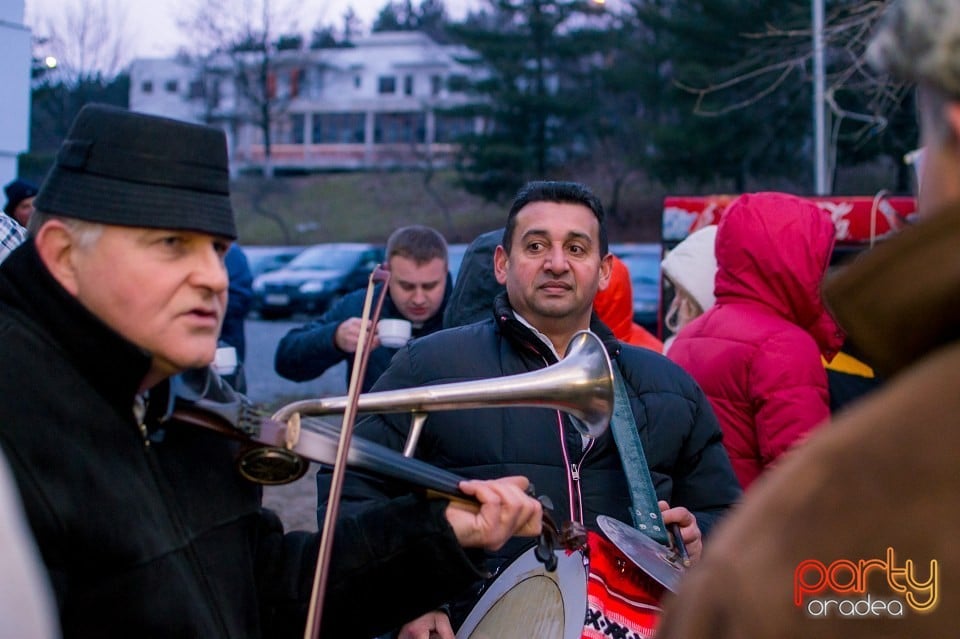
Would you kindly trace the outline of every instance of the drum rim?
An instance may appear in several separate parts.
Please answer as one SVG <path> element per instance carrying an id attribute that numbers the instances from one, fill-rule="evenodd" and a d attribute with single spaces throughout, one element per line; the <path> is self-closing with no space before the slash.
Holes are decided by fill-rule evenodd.
<path id="1" fill-rule="evenodd" d="M 579 551 L 570 552 L 565 550 L 554 551 L 557 558 L 557 570 L 549 574 L 534 554 L 535 548 L 530 548 L 511 561 L 493 578 L 456 633 L 456 639 L 464 639 L 474 632 L 487 614 L 504 595 L 525 580 L 535 576 L 543 576 L 549 578 L 557 584 L 564 607 L 563 639 L 579 639 L 582 635 L 587 606 L 587 586 L 588 572 L 583 553 Z M 582 601 L 582 606 L 573 604 Z"/>

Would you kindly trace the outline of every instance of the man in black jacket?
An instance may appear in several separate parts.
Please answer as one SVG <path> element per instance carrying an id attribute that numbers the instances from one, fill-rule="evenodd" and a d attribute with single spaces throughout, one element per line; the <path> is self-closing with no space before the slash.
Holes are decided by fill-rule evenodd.
<path id="1" fill-rule="evenodd" d="M 649 350 L 620 344 L 591 311 L 595 294 L 609 282 L 610 263 L 601 202 L 584 185 L 563 182 L 533 182 L 520 191 L 510 210 L 501 246 L 496 248 L 493 265 L 497 279 L 507 290 L 495 300 L 491 319 L 439 332 L 401 348 L 373 390 L 377 391 L 512 375 L 540 369 L 558 361 L 575 332 L 590 329 L 602 339 L 625 382 L 629 403 L 666 524 L 676 523 L 694 561 L 700 556 L 702 536 L 741 494 L 723 446 L 717 421 L 703 393 L 690 377 L 672 362 Z M 434 413 L 426 422 L 415 456 L 471 477 L 488 478 L 506 472 L 528 476 L 539 492 L 551 498 L 559 520 L 577 520 L 596 532 L 600 513 L 630 523 L 632 504 L 623 465 L 611 432 L 587 441 L 567 416 L 557 411 L 531 408 L 501 408 Z M 356 434 L 395 448 L 403 448 L 410 423 L 408 415 L 371 416 L 359 424 Z M 343 498 L 352 504 L 366 504 L 391 493 L 355 478 L 345 490 Z M 511 542 L 491 559 L 495 567 L 519 553 L 522 544 Z M 450 626 L 441 618 L 430 629 L 451 637 Z M 318 474 L 319 495 L 328 494 L 326 472 Z"/>
<path id="2" fill-rule="evenodd" d="M 53 590 L 64 637 L 302 637 L 318 548 L 318 534 L 284 533 L 277 517 L 260 506 L 260 487 L 244 480 L 234 468 L 238 442 L 168 417 L 169 377 L 212 362 L 224 313 L 228 282 L 223 258 L 236 232 L 229 196 L 225 135 L 216 129 L 100 106 L 87 106 L 79 113 L 37 198 L 29 238 L 0 265 L 0 332 L 5 338 L 0 367 L 0 442 L 14 475 Z M 412 496 L 339 522 L 322 631 L 328 637 L 371 635 L 423 611 L 475 579 L 480 569 L 461 547 L 498 548 L 516 529 L 527 535 L 539 529 L 539 503 L 525 495 L 525 478 L 461 485 L 483 504 L 478 514 Z M 424 566 L 426 560 L 431 576 L 418 588 L 397 588 L 396 579 Z M 372 614 L 364 596 L 382 598 Z"/>
<path id="3" fill-rule="evenodd" d="M 446 240 L 439 232 L 429 227 L 415 225 L 400 228 L 392 233 L 386 245 L 386 256 L 390 277 L 380 319 L 401 319 L 411 322 L 411 338 L 418 338 L 440 329 L 450 289 Z M 316 321 L 290 331 L 280 340 L 275 357 L 275 369 L 279 375 L 298 382 L 307 381 L 320 376 L 331 367 L 347 359 L 346 381 L 349 385 L 360 329 L 360 324 L 366 289 L 360 289 L 344 297 Z M 383 345 L 375 334 L 361 390 L 367 393 L 386 368 L 397 349 Z"/>

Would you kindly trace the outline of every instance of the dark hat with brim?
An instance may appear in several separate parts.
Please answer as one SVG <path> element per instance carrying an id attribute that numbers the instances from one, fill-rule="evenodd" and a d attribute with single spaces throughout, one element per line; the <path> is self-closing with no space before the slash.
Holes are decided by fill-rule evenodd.
<path id="1" fill-rule="evenodd" d="M 38 211 L 93 222 L 124 226 L 196 231 L 236 239 L 236 228 L 229 195 L 229 174 L 225 134 L 218 129 L 101 105 L 87 105 L 80 111 L 59 151 L 54 165 L 41 187 L 33 205 Z"/>

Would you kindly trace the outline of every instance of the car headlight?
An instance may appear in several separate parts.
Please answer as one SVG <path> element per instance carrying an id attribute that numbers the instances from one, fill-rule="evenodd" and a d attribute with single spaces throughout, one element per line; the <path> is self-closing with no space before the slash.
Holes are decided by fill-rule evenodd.
<path id="1" fill-rule="evenodd" d="M 258 277 L 259 278 L 255 278 L 252 284 L 252 291 L 255 293 L 262 293 L 266 290 L 266 285 L 262 279 Z"/>
<path id="2" fill-rule="evenodd" d="M 299 288 L 299 291 L 304 294 L 318 293 L 326 290 L 329 286 L 330 282 L 326 280 L 312 280 L 303 283 Z"/>

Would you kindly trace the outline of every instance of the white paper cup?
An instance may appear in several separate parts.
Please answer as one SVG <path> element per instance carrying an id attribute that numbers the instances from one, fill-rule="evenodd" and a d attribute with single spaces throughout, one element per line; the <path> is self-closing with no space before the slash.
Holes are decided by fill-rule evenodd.
<path id="1" fill-rule="evenodd" d="M 231 375 L 235 373 L 238 365 L 237 354 L 234 347 L 230 346 L 226 347 L 220 347 L 216 349 L 215 358 L 212 365 L 215 372 L 220 375 Z"/>
<path id="2" fill-rule="evenodd" d="M 380 319 L 377 326 L 378 334 L 381 345 L 391 348 L 399 348 L 406 344 L 411 338 L 412 326 L 409 321 L 401 319 Z"/>

